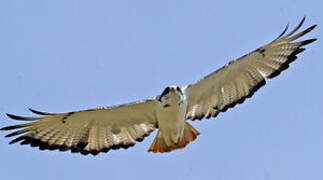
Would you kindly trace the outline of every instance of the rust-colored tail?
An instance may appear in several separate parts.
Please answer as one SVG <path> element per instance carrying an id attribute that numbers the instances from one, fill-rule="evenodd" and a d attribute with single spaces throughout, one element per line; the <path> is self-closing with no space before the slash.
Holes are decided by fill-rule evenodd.
<path id="1" fill-rule="evenodd" d="M 148 151 L 149 152 L 159 153 L 170 152 L 177 149 L 181 149 L 185 148 L 188 144 L 196 139 L 196 138 L 200 133 L 188 123 L 186 122 L 184 131 L 184 135 L 177 144 L 173 144 L 169 146 L 166 144 L 162 134 L 161 131 L 158 131 L 157 135 L 155 138 Z"/>

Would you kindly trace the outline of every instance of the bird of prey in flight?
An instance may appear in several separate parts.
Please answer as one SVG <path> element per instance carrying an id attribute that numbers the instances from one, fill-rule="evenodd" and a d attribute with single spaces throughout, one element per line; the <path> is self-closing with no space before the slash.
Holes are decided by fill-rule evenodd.
<path id="1" fill-rule="evenodd" d="M 298 26 L 290 32 L 286 34 L 288 27 L 273 41 L 226 65 L 195 83 L 184 87 L 172 86 L 167 87 L 160 95 L 147 100 L 123 105 L 64 113 L 52 113 L 42 112 L 30 109 L 34 113 L 41 116 L 35 117 L 25 117 L 7 114 L 11 119 L 30 122 L 26 123 L 4 127 L 0 130 L 17 130 L 5 136 L 7 137 L 18 136 L 9 143 L 29 144 L 33 147 L 37 147 L 41 150 L 51 150 L 70 151 L 76 153 L 80 153 L 84 155 L 91 154 L 95 155 L 101 152 L 107 152 L 111 149 L 127 148 L 134 145 L 137 141 L 141 141 L 158 127 L 157 134 L 148 151 L 156 153 L 162 153 L 184 148 L 191 142 L 195 140 L 200 133 L 189 124 L 188 120 L 193 120 L 214 117 L 239 103 L 243 103 L 246 98 L 250 98 L 256 91 L 266 83 L 266 79 L 274 78 L 289 67 L 290 63 L 297 59 L 297 55 L 306 49 L 302 47 L 317 40 L 311 39 L 299 41 L 294 41 L 314 29 L 316 24 L 298 33 L 299 28 L 304 24 L 305 16 Z"/>

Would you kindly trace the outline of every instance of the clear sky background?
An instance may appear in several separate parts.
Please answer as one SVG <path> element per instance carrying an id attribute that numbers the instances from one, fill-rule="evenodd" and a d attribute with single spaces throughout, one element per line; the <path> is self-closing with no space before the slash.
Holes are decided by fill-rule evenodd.
<path id="1" fill-rule="evenodd" d="M 5 112 L 21 115 L 32 115 L 26 108 L 31 108 L 52 112 L 65 112 L 126 103 L 144 99 L 160 94 L 166 86 L 173 84 L 183 86 L 194 82 L 231 61 L 275 39 L 289 22 L 292 28 L 297 25 L 303 16 L 307 16 L 304 28 L 314 24 L 319 26 L 305 38 L 320 38 L 316 42 L 308 46 L 306 50 L 292 66 L 278 78 L 271 80 L 250 99 L 214 119 L 191 123 L 202 133 L 197 140 L 185 149 L 166 154 L 152 154 L 147 151 L 157 131 L 137 145 L 126 150 L 112 151 L 94 156 L 84 156 L 67 152 L 40 151 L 36 148 L 16 145 L 8 145 L 9 139 L 2 138 L 7 132 L 0 132 L 0 169 L 1 179 L 11 180 L 16 179 L 50 180 L 61 179 L 153 179 L 158 180 L 172 179 L 261 180 L 290 180 L 323 179 L 323 95 L 322 74 L 323 62 L 322 43 L 323 21 L 322 2 L 317 0 L 278 0 L 266 1 L 246 0 L 242 1 L 184 0 L 143 1 L 125 0 L 112 1 L 100 0 L 83 1 L 71 0 L 42 1 L 38 0 L 5 0 L 0 2 L 0 80 L 1 84 L 0 97 L 0 127 L 18 123 L 5 116 Z"/>

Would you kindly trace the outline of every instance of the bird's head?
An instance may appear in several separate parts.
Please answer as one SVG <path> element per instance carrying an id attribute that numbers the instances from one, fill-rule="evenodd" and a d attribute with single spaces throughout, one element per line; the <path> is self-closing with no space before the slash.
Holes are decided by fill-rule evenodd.
<path id="1" fill-rule="evenodd" d="M 167 107 L 173 104 L 180 103 L 184 100 L 184 96 L 183 92 L 181 88 L 177 86 L 170 86 L 166 88 L 165 89 L 159 97 L 158 99 L 162 104 L 165 107 Z"/>

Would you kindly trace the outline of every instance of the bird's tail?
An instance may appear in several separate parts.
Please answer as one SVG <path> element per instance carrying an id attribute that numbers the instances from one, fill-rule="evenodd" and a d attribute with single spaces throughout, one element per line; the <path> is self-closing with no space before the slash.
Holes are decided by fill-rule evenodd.
<path id="1" fill-rule="evenodd" d="M 165 141 L 161 131 L 159 130 L 155 138 L 148 151 L 149 152 L 159 153 L 170 152 L 177 149 L 181 149 L 185 148 L 188 144 L 196 139 L 196 138 L 200 133 L 193 127 L 188 123 L 186 122 L 185 124 L 184 135 L 179 141 L 178 143 L 175 143 L 171 145 L 167 145 Z"/>

